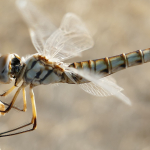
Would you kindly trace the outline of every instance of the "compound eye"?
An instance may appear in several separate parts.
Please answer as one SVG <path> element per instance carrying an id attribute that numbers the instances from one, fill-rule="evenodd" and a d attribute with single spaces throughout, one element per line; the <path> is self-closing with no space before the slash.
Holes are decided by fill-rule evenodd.
<path id="1" fill-rule="evenodd" d="M 16 57 L 16 55 L 14 55 L 15 56 L 11 61 L 11 65 L 13 66 L 21 64 L 20 63 L 20 57 Z"/>

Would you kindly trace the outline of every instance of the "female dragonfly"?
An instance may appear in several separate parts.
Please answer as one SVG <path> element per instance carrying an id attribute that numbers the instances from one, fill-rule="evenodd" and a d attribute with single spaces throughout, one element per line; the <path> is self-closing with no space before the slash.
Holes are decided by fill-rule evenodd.
<path id="1" fill-rule="evenodd" d="M 22 111 L 26 111 L 26 98 L 25 87 L 29 85 L 30 90 L 30 94 L 32 105 L 32 118 L 30 123 L 24 125 L 14 129 L 4 132 L 0 133 L 0 137 L 10 136 L 27 132 L 34 130 L 37 126 L 36 115 L 36 111 L 35 100 L 33 91 L 33 87 L 43 84 L 65 83 L 72 84 L 78 84 L 85 91 L 96 96 L 105 96 L 114 95 L 122 100 L 126 103 L 130 105 L 131 103 L 127 97 L 121 93 L 122 89 L 114 82 L 108 78 L 104 77 L 123 69 L 128 67 L 144 63 L 150 61 L 150 49 L 140 50 L 133 52 L 112 57 L 108 57 L 100 59 L 77 62 L 70 64 L 63 63 L 62 61 L 79 55 L 81 52 L 90 48 L 93 46 L 93 41 L 88 32 L 86 28 L 80 19 L 75 15 L 71 13 L 67 13 L 64 17 L 59 28 L 58 29 L 41 14 L 32 4 L 32 3 L 26 0 L 17 0 L 16 3 L 24 19 L 28 26 L 32 42 L 34 46 L 37 51 L 37 53 L 30 56 L 21 58 L 16 54 L 10 54 L 0 57 L 1 66 L 0 67 L 0 82 L 5 83 L 10 83 L 12 79 L 15 79 L 15 85 L 6 92 L 0 96 L 6 96 L 15 89 L 20 82 L 22 82 L 21 86 L 17 90 L 10 104 L 5 103 L 0 101 L 0 113 L 3 114 L 7 113 L 12 108 Z M 23 109 L 20 109 L 14 106 L 13 106 L 19 93 L 22 89 L 23 93 L 23 99 L 24 105 Z M 27 130 L 16 132 L 15 131 L 23 128 L 30 125 L 33 125 L 32 128 Z M 8 106 L 5 110 L 4 105 Z"/>

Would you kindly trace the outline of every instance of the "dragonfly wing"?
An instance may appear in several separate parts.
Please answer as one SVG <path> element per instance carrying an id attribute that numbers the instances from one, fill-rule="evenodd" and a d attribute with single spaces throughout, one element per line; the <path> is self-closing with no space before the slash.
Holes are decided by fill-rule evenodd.
<path id="1" fill-rule="evenodd" d="M 86 28 L 81 20 L 76 15 L 71 13 L 67 13 L 64 17 L 60 26 L 58 30 L 57 30 L 47 39 L 46 44 L 44 49 L 46 57 L 47 56 L 48 56 L 56 58 L 62 61 L 63 60 L 68 59 L 75 56 L 79 55 L 79 53 L 92 47 L 93 45 L 93 41 Z"/>
<path id="2" fill-rule="evenodd" d="M 113 81 L 113 80 L 106 77 L 100 77 L 100 75 L 95 73 L 84 70 L 79 70 L 72 68 L 67 67 L 69 68 L 65 69 L 69 71 L 67 72 L 70 72 L 70 76 L 69 73 L 66 74 L 75 84 L 76 82 L 71 76 L 72 73 L 80 76 L 89 81 L 91 82 L 87 83 L 79 84 L 79 85 L 82 89 L 90 94 L 97 96 L 101 96 L 101 97 L 105 96 L 109 96 L 113 95 L 117 97 L 127 104 L 130 105 L 131 105 L 129 98 L 128 98 L 123 94 L 121 92 L 123 89 L 114 82 Z"/>
<path id="3" fill-rule="evenodd" d="M 16 3 L 16 4 L 20 11 L 23 17 L 29 28 L 31 39 L 33 44 L 35 48 L 38 52 L 38 53 L 42 54 L 46 41 L 51 34 L 56 30 L 55 26 L 35 7 L 34 6 L 30 1 L 26 0 L 17 0 Z"/>
<path id="4" fill-rule="evenodd" d="M 103 97 L 106 96 L 110 96 L 115 94 L 110 92 L 112 91 L 110 91 L 105 89 L 101 84 L 102 81 L 104 85 L 106 81 L 106 84 L 109 84 L 107 83 L 111 84 L 111 82 L 108 82 L 106 77 L 102 79 L 100 79 L 98 80 L 99 84 L 94 84 L 96 83 L 92 82 L 81 84 L 79 85 L 80 87 L 81 88 L 86 92 L 90 93 L 91 95 Z M 118 92 L 122 90 L 121 88 L 117 87 L 116 91 L 117 89 L 117 93 Z"/>
<path id="5" fill-rule="evenodd" d="M 93 82 L 81 84 L 79 86 L 86 92 L 95 96 L 101 96 L 99 97 L 109 96 L 113 95 L 120 99 L 124 102 L 129 105 L 131 105 L 131 102 L 129 98 L 127 97 L 122 93 L 121 92 L 123 89 L 120 87 L 114 82 L 107 77 L 105 77 L 103 78 L 98 80 L 98 83 Z"/>

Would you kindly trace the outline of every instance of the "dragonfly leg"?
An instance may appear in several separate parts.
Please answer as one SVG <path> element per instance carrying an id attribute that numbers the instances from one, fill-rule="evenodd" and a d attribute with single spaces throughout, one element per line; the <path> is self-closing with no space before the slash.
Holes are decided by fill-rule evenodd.
<path id="1" fill-rule="evenodd" d="M 17 86 L 14 86 L 9 89 L 9 90 L 2 94 L 0 96 L 6 96 L 13 91 L 16 87 Z M 4 105 L 8 106 L 10 105 L 6 103 L 1 101 Z M 19 109 L 17 108 L 13 106 L 12 108 Z"/>
<path id="2" fill-rule="evenodd" d="M 9 89 L 9 90 L 2 94 L 0 96 L 6 96 L 13 91 L 16 87 L 17 86 L 14 86 Z"/>
<path id="3" fill-rule="evenodd" d="M 22 87 L 23 97 L 23 107 L 22 111 L 24 111 L 25 112 L 27 108 L 26 99 L 26 95 L 25 86 Z"/>
<path id="4" fill-rule="evenodd" d="M 14 129 L 1 133 L 0 132 L 0 137 L 10 136 L 19 134 L 35 130 L 37 126 L 37 124 L 36 117 L 37 119 L 36 115 L 37 117 L 36 113 L 36 109 L 35 100 L 34 96 L 33 89 L 32 85 L 30 85 L 30 94 L 32 106 L 32 118 L 30 123 L 24 125 Z M 30 129 L 29 129 L 22 131 L 10 134 L 9 133 L 23 128 L 29 126 L 29 125 L 33 125 L 34 126 Z"/>
<path id="5" fill-rule="evenodd" d="M 18 107 L 13 106 L 11 107 L 17 110 L 25 112 L 26 110 L 26 97 L 25 86 L 26 85 L 22 86 L 23 98 L 23 109 L 18 108 Z M 14 85 L 12 88 L 3 94 L 3 96 L 4 96 L 8 95 L 15 87 Z M 11 105 L 1 101 L 4 105 L 9 106 Z M 4 95 L 4 94 L 5 94 L 6 95 Z"/>
<path id="6" fill-rule="evenodd" d="M 9 112 L 9 111 L 13 106 L 14 102 L 15 102 L 18 95 L 20 91 L 24 85 L 23 85 L 19 87 L 14 96 L 11 102 L 7 108 L 6 110 L 2 111 L 0 111 L 0 112 L 5 113 Z"/>
<path id="7" fill-rule="evenodd" d="M 17 107 L 13 106 L 11 107 L 17 110 L 22 111 L 24 110 Z M 7 106 L 11 105 L 10 104 L 0 101 L 1 103 Z"/>

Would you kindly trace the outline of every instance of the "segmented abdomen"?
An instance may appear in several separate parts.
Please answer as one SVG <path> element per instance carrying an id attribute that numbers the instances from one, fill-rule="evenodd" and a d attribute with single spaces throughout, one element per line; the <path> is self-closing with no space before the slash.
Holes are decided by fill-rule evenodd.
<path id="1" fill-rule="evenodd" d="M 134 51 L 135 52 L 125 53 L 127 54 L 123 53 L 123 54 L 111 57 L 107 57 L 99 59 L 85 61 L 79 62 L 75 62 L 69 65 L 69 67 L 72 67 L 78 69 L 86 69 L 91 70 L 97 73 L 99 73 L 105 76 L 107 76 L 108 75 L 124 69 L 128 67 L 129 67 L 142 64 L 150 61 L 150 48 L 147 49 Z"/>

